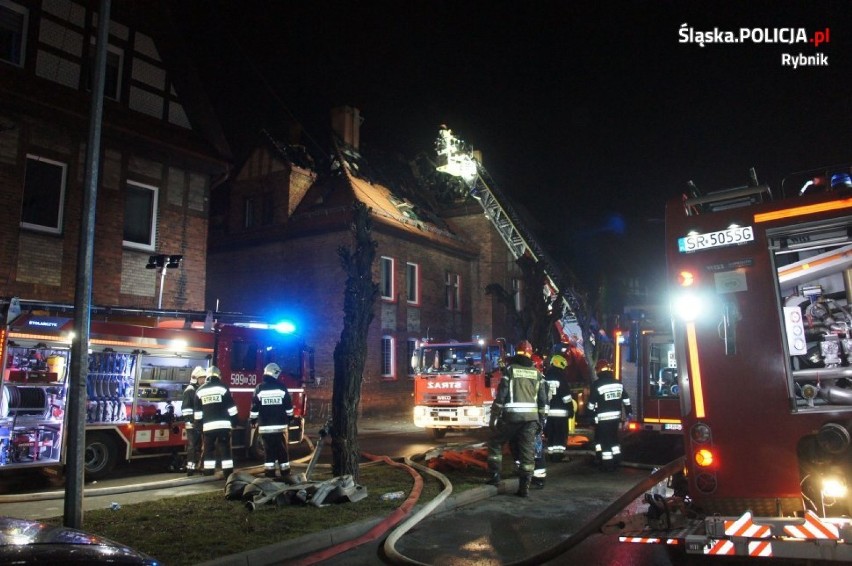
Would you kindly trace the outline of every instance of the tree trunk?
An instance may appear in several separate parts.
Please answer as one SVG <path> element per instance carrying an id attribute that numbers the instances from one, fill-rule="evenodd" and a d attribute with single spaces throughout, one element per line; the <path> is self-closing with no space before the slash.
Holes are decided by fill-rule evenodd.
<path id="1" fill-rule="evenodd" d="M 367 334 L 374 315 L 373 310 L 374 304 L 379 295 L 379 285 L 372 280 L 372 265 L 377 244 L 371 237 L 371 221 L 368 208 L 360 202 L 353 205 L 353 222 L 354 250 L 341 246 L 338 250 L 342 265 L 347 275 L 344 300 L 344 322 L 340 340 L 334 349 L 334 378 L 332 400 L 332 419 L 331 434 L 333 476 L 350 474 L 357 480 L 359 476 L 358 462 L 360 457 L 357 422 L 363 376 L 367 352 Z"/>

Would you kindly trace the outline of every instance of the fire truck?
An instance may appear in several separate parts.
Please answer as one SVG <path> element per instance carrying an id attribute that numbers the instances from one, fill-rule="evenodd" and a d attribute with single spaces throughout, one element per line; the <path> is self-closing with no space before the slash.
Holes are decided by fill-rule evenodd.
<path id="1" fill-rule="evenodd" d="M 313 351 L 288 327 L 276 327 L 244 315 L 182 311 L 152 311 L 114 307 L 92 307 L 86 381 L 85 470 L 87 479 L 105 478 L 119 462 L 172 455 L 171 467 L 177 466 L 185 449 L 186 436 L 181 416 L 182 395 L 194 367 L 219 366 L 223 382 L 229 386 L 238 407 L 238 423 L 233 432 L 234 447 L 258 452 L 261 448 L 247 423 L 254 387 L 261 381 L 264 364 L 275 361 L 283 369 L 280 378 L 293 396 L 295 416 L 288 430 L 288 441 L 295 444 L 303 439 L 306 403 L 305 382 L 313 378 Z M 8 324 L 0 329 L 0 358 L 3 370 L 0 380 L 0 470 L 32 467 L 60 474 L 65 460 L 68 396 L 71 377 L 71 346 L 74 335 L 73 306 L 13 300 L 6 302 Z"/>
<path id="2" fill-rule="evenodd" d="M 505 340 L 501 339 L 490 341 L 479 339 L 471 342 L 447 342 L 443 343 L 424 341 L 419 344 L 410 362 L 415 371 L 414 380 L 414 425 L 428 430 L 435 439 L 443 438 L 448 431 L 488 427 L 491 405 L 502 376 L 502 371 L 507 353 Z"/>
<path id="3" fill-rule="evenodd" d="M 852 480 L 852 181 L 849 166 L 788 178 L 782 187 L 797 194 L 778 199 L 753 176 L 750 185 L 669 202 L 666 211 L 666 255 L 672 305 L 674 345 L 685 447 L 685 480 L 672 482 L 671 497 L 649 496 L 644 528 L 620 534 L 628 542 L 658 542 L 679 545 L 691 554 L 753 556 L 852 562 L 852 503 L 846 489 Z"/>
<path id="4" fill-rule="evenodd" d="M 671 435 L 681 435 L 683 429 L 680 414 L 680 402 L 677 364 L 673 337 L 670 332 L 659 332 L 645 328 L 640 334 L 637 361 L 637 397 L 634 401 L 634 418 L 629 424 L 629 432 L 656 433 Z"/>

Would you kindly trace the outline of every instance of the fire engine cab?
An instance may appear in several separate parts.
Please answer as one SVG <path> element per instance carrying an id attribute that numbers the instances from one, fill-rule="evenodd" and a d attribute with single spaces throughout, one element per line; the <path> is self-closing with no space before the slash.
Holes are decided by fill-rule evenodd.
<path id="1" fill-rule="evenodd" d="M 182 396 L 194 367 L 217 365 L 237 404 L 239 423 L 233 434 L 234 448 L 248 448 L 251 437 L 247 423 L 254 387 L 261 381 L 264 364 L 274 361 L 282 367 L 280 378 L 288 387 L 294 402 L 295 415 L 287 435 L 292 444 L 303 439 L 306 402 L 304 383 L 313 376 L 313 352 L 297 336 L 241 315 L 210 315 L 206 313 L 92 307 L 86 379 L 85 470 L 87 479 L 105 478 L 120 461 L 173 455 L 171 467 L 180 466 L 179 455 L 184 452 L 186 439 L 181 413 Z M 4 306 L 13 306 L 8 326 L 0 328 L 0 360 L 3 370 L 0 380 L 0 469 L 38 467 L 59 472 L 65 460 L 65 443 L 72 361 L 73 306 L 12 300 Z"/>
<path id="2" fill-rule="evenodd" d="M 428 430 L 437 439 L 443 438 L 447 431 L 488 427 L 490 410 L 500 380 L 506 356 L 506 345 L 503 338 L 488 342 L 479 339 L 471 342 L 421 342 L 412 357 L 411 364 L 414 371 L 414 425 Z"/>
<path id="3" fill-rule="evenodd" d="M 813 172 L 784 182 L 789 195 L 776 198 L 767 186 L 753 182 L 749 186 L 671 201 L 666 210 L 666 253 L 673 319 L 673 338 L 685 447 L 685 481 L 672 483 L 671 497 L 649 499 L 645 529 L 622 533 L 622 541 L 679 544 L 687 553 L 852 561 L 852 502 L 847 489 L 852 481 L 852 180 L 849 166 Z"/>

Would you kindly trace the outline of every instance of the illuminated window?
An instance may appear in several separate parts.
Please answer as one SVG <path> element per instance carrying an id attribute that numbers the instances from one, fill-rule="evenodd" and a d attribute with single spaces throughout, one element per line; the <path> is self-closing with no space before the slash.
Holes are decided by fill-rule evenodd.
<path id="1" fill-rule="evenodd" d="M 381 346 L 381 375 L 385 378 L 392 378 L 395 376 L 394 367 L 394 339 L 390 336 L 383 336 Z"/>
<path id="2" fill-rule="evenodd" d="M 19 67 L 23 67 L 24 62 L 27 29 L 28 9 L 8 0 L 0 0 L 0 60 L 5 61 Z"/>
<path id="3" fill-rule="evenodd" d="M 416 339 L 409 338 L 407 341 L 407 355 L 406 359 L 407 361 L 408 371 L 407 372 L 409 376 L 414 376 L 416 372 L 414 367 L 412 367 L 411 362 L 416 351 L 417 343 Z"/>
<path id="4" fill-rule="evenodd" d="M 154 251 L 156 246 L 156 232 L 158 193 L 158 188 L 131 181 L 128 181 L 126 187 L 125 213 L 124 224 L 124 246 L 149 251 Z"/>
<path id="5" fill-rule="evenodd" d="M 461 310 L 461 278 L 459 274 L 448 272 L 445 273 L 445 306 L 447 309 L 456 311 Z"/>
<path id="6" fill-rule="evenodd" d="M 27 155 L 22 208 L 21 227 L 58 234 L 62 232 L 62 227 L 67 164 L 33 155 Z"/>
<path id="7" fill-rule="evenodd" d="M 406 294 L 407 302 L 410 304 L 416 305 L 420 303 L 419 272 L 419 265 L 414 263 L 406 263 Z"/>
<path id="8" fill-rule="evenodd" d="M 381 297 L 383 300 L 392 301 L 394 300 L 394 262 L 393 258 L 386 257 L 382 256 L 380 259 L 380 283 Z"/>

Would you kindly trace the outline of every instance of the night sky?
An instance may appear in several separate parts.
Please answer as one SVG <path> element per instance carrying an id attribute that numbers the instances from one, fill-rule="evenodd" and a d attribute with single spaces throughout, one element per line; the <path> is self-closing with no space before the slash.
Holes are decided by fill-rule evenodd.
<path id="1" fill-rule="evenodd" d="M 267 123 L 292 115 L 319 144 L 327 139 L 329 108 L 346 104 L 358 107 L 363 117 L 361 144 L 399 151 L 406 156 L 433 150 L 440 124 L 446 124 L 461 138 L 483 152 L 485 166 L 500 188 L 526 206 L 547 235 L 562 247 L 585 246 L 592 237 L 637 241 L 631 235 L 658 236 L 665 200 L 682 195 L 690 179 L 703 191 L 746 185 L 750 166 L 778 193 L 782 178 L 793 172 L 852 161 L 852 9 L 847 1 L 613 2 L 326 1 L 181 1 L 173 6 L 206 78 L 214 87 L 227 130 L 241 129 L 256 119 Z M 718 31 L 739 34 L 743 27 L 771 37 L 784 27 L 784 38 L 829 29 L 830 42 L 823 45 L 767 43 L 710 44 L 682 43 L 680 33 Z M 826 55 L 828 65 L 797 68 L 782 65 L 782 55 Z"/>

